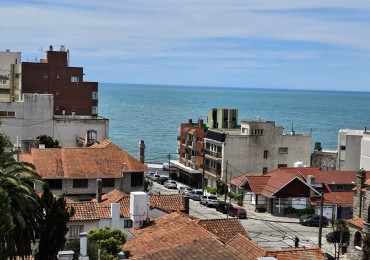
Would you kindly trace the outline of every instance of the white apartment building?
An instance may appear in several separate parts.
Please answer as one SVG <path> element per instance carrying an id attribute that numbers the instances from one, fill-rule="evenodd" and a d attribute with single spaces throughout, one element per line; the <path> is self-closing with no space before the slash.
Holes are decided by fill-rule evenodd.
<path id="1" fill-rule="evenodd" d="M 0 116 L 1 122 L 0 131 L 9 136 L 11 141 L 14 145 L 19 146 L 22 139 L 33 139 L 40 135 L 44 134 L 58 140 L 62 147 L 75 147 L 83 145 L 87 132 L 96 133 L 93 138 L 97 141 L 100 142 L 108 138 L 109 128 L 109 120 L 99 116 L 78 116 L 73 114 L 69 115 L 53 115 L 54 99 L 52 94 L 23 94 L 23 100 L 18 102 L 0 102 Z"/>
<path id="2" fill-rule="evenodd" d="M 338 133 L 338 151 L 337 164 L 336 169 L 342 171 L 351 171 L 360 169 L 361 145 L 363 137 L 364 130 L 340 129 Z"/>
<path id="3" fill-rule="evenodd" d="M 294 163 L 300 161 L 302 165 L 310 165 L 311 147 L 311 135 L 296 134 L 292 129 L 292 133 L 284 133 L 283 128 L 275 126 L 275 122 L 270 121 L 250 120 L 242 120 L 240 129 L 209 129 L 204 139 L 205 145 L 205 177 L 209 186 L 216 187 L 216 180 L 220 179 L 229 180 L 245 173 L 260 174 L 268 172 L 281 167 L 294 167 Z"/>
<path id="4" fill-rule="evenodd" d="M 21 79 L 20 81 L 21 73 L 21 52 L 11 52 L 8 49 L 4 52 L 0 52 L 0 102 L 9 102 L 13 100 L 19 101 L 21 97 Z"/>
<path id="5" fill-rule="evenodd" d="M 370 171 L 370 132 L 367 132 L 365 128 L 365 130 L 361 141 L 361 149 L 360 166 L 360 170 L 361 168 L 364 169 L 366 171 Z"/>

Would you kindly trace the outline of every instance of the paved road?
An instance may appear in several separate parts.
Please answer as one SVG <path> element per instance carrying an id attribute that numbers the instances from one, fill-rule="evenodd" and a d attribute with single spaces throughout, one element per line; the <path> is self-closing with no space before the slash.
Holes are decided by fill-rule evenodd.
<path id="1" fill-rule="evenodd" d="M 300 246 L 313 247 L 311 246 L 318 247 L 318 235 L 319 229 L 316 227 L 309 227 L 303 226 L 298 223 L 298 219 L 293 219 L 282 217 L 275 217 L 268 213 L 257 213 L 248 211 L 248 218 L 244 220 L 240 220 L 243 226 L 253 241 L 265 248 L 290 248 L 294 247 L 293 237 L 298 236 L 300 240 Z M 200 219 L 214 219 L 227 218 L 226 214 L 222 214 L 214 209 L 202 205 L 197 201 L 190 200 L 190 210 L 189 214 Z M 323 228 L 322 233 L 322 250 L 334 256 L 334 246 L 327 243 L 325 237 L 327 233 L 331 232 L 331 228 Z M 150 190 L 155 194 L 169 194 L 178 193 L 179 189 L 168 189 L 159 184 L 155 183 Z M 183 185 L 178 183 L 178 187 Z M 290 221 L 289 224 L 285 222 Z"/>

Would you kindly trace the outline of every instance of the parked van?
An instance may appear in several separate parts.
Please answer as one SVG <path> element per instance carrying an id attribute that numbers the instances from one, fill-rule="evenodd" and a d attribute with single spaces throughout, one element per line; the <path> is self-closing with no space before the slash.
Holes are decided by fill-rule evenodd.
<path id="1" fill-rule="evenodd" d="M 194 200 L 200 201 L 201 197 L 204 195 L 202 189 L 193 189 L 189 194 L 190 198 L 192 198 Z"/>

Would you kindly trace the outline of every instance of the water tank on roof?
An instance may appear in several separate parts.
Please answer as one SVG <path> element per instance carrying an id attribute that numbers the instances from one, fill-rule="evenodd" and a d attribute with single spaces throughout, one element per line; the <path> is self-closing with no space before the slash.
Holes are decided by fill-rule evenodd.
<path id="1" fill-rule="evenodd" d="M 144 192 L 131 192 L 130 195 L 130 217 L 133 222 L 133 226 L 134 228 L 138 228 L 141 226 L 142 222 L 146 220 L 148 218 L 149 204 L 149 200 L 148 195 Z"/>

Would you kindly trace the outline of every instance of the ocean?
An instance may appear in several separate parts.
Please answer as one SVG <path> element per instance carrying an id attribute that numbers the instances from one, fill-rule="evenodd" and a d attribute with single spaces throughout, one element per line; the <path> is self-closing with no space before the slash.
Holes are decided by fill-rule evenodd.
<path id="1" fill-rule="evenodd" d="M 208 111 L 213 108 L 238 108 L 238 124 L 242 120 L 247 120 L 259 118 L 266 121 L 275 121 L 276 126 L 282 126 L 287 133 L 291 131 L 292 124 L 296 133 L 312 134 L 312 148 L 315 142 L 321 142 L 323 150 L 337 150 L 337 138 L 339 129 L 363 129 L 370 126 L 370 92 L 350 92 L 328 91 L 262 89 L 176 86 L 145 85 L 99 83 L 99 115 L 109 119 L 109 139 L 136 158 L 138 154 L 138 145 L 140 140 L 144 140 L 146 146 L 145 155 L 146 162 L 165 162 L 169 153 L 173 159 L 177 158 L 176 152 L 178 148 L 177 137 L 179 133 L 179 125 L 186 122 L 190 119 L 197 123 L 198 118 L 203 118 L 205 123 Z"/>

